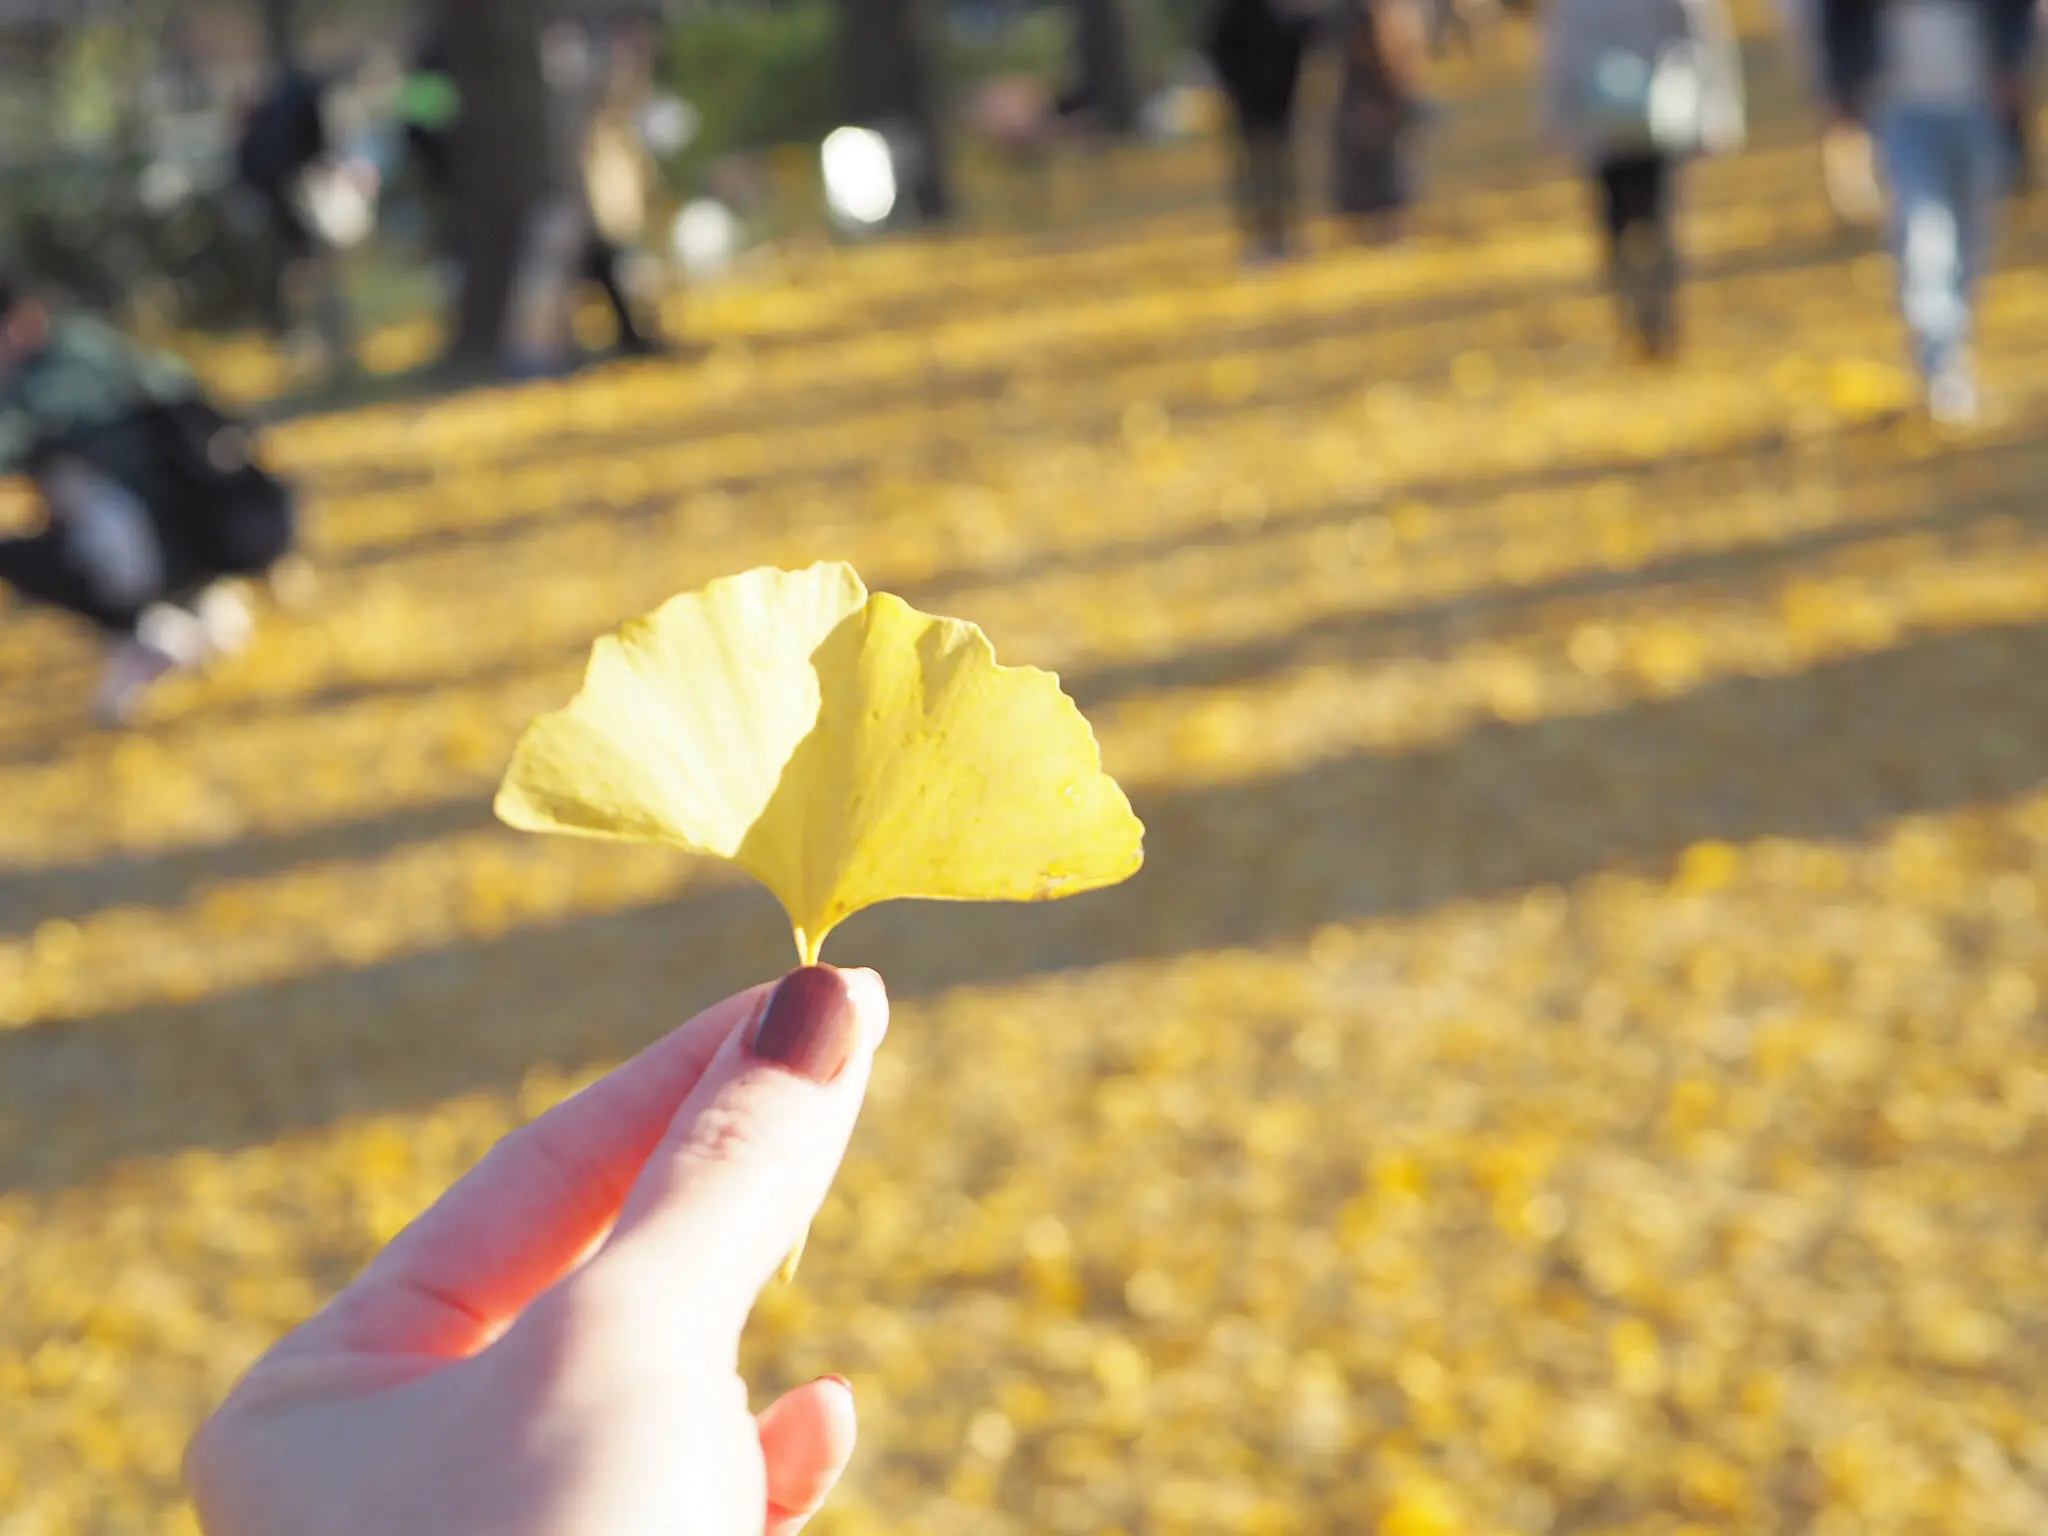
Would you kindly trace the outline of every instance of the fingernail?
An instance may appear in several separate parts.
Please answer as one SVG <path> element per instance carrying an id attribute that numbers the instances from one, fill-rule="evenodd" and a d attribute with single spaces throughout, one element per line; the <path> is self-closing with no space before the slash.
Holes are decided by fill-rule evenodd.
<path id="1" fill-rule="evenodd" d="M 836 1383 L 851 1396 L 853 1390 L 851 1381 L 842 1375 L 833 1373 L 822 1376 L 817 1380 Z"/>
<path id="2" fill-rule="evenodd" d="M 773 1063 L 820 1084 L 830 1083 L 840 1074 L 858 1042 L 859 1022 L 854 1006 L 840 975 L 830 967 L 815 964 L 792 971 L 775 987 L 747 1042 L 749 1053 L 759 1060 Z"/>

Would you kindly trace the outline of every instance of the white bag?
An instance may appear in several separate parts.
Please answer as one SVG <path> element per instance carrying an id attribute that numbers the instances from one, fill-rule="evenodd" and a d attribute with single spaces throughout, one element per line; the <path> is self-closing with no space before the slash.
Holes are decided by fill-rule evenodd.
<path id="1" fill-rule="evenodd" d="M 1604 153 L 1686 155 L 1709 147 L 1705 119 L 1705 87 L 1698 49 L 1691 42 L 1672 43 L 1652 60 L 1619 48 L 1603 51 L 1595 60 L 1588 79 L 1584 118 L 1591 136 Z"/>

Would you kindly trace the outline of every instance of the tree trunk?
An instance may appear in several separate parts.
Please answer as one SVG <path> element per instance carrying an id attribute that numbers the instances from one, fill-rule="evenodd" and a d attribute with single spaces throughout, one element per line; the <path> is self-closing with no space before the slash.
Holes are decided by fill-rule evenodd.
<path id="1" fill-rule="evenodd" d="M 1129 0 L 1074 0 L 1077 12 L 1077 36 L 1081 98 L 1103 130 L 1125 136 L 1138 128 L 1141 109 L 1138 55 Z"/>
<path id="2" fill-rule="evenodd" d="M 920 0 L 838 0 L 842 108 L 849 122 L 910 138 L 917 145 L 917 163 L 910 167 L 905 191 L 918 216 L 935 220 L 951 216 L 953 204 L 930 42 Z"/>
<path id="3" fill-rule="evenodd" d="M 449 66 L 462 102 L 452 141 L 452 216 L 456 232 L 455 253 L 464 274 L 451 330 L 451 360 L 464 365 L 498 363 L 510 299 L 532 218 L 554 190 L 555 170 L 549 135 L 549 104 L 541 68 L 539 39 L 548 14 L 543 0 L 453 0 L 448 12 Z"/>

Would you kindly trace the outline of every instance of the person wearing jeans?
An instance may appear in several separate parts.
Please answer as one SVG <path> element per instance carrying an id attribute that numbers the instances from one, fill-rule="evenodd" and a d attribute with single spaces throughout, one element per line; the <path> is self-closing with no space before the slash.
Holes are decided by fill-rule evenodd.
<path id="1" fill-rule="evenodd" d="M 1887 0 L 1879 20 L 1878 137 L 1891 196 L 1891 230 L 1900 308 L 1931 417 L 1943 424 L 1965 423 L 1977 414 L 1978 394 L 1970 354 L 1974 292 L 1988 253 L 1994 209 L 2006 181 L 2006 153 L 1998 112 L 1998 48 L 2003 0 Z"/>
<path id="2" fill-rule="evenodd" d="M 1915 362 L 1926 387 L 1929 410 L 1940 421 L 1963 421 L 1976 412 L 1976 389 L 1967 354 L 1974 287 L 1982 269 L 2003 158 L 1997 123 L 1988 105 L 1948 107 L 1896 103 L 1880 118 L 1880 140 L 1892 197 L 1892 223 L 1901 315 L 1911 336 Z"/>

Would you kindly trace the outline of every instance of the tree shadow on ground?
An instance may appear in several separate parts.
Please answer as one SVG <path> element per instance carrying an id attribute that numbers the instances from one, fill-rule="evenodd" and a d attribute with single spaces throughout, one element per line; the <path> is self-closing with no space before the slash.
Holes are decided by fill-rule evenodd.
<path id="1" fill-rule="evenodd" d="M 1567 334 L 1557 304 L 1598 296 L 1598 280 L 1590 265 L 1584 272 L 1511 274 L 1446 292 L 1368 297 L 1344 309 L 1293 314 L 1246 324 L 1190 326 L 1173 335 L 1138 334 L 1120 345 L 1090 338 L 1090 364 L 1098 373 L 1121 368 L 1169 369 L 1179 364 L 1185 377 L 1200 383 L 1200 365 L 1221 359 L 1250 360 L 1273 376 L 1276 403 L 1289 404 L 1331 393 L 1329 382 L 1293 389 L 1286 375 L 1288 357 L 1301 349 L 1344 339 L 1358 343 L 1361 373 L 1338 382 L 1353 389 L 1364 379 L 1415 384 L 1445 376 L 1456 349 L 1424 344 L 1440 329 L 1510 313 L 1521 327 L 1518 344 L 1540 348 Z M 578 439 L 601 439 L 608 455 L 736 434 L 800 432 L 807 427 L 844 424 L 848 415 L 947 406 L 965 399 L 997 400 L 1030 370 L 1021 359 L 1002 364 L 934 362 L 911 378 L 833 382 L 630 424 L 588 425 L 567 417 L 561 428 L 507 444 L 493 462 L 500 471 L 553 460 Z M 1866 248 L 1861 238 L 1826 228 L 1703 259 L 1688 276 L 1693 290 L 1845 265 Z M 374 465 L 328 471 L 320 484 L 324 494 L 390 493 L 432 481 L 436 467 L 422 462 L 394 468 Z M 827 348 L 882 328 L 930 326 L 934 317 L 863 315 L 841 327 L 803 333 L 807 346 Z M 1198 395 L 1167 403 L 1190 420 L 1244 408 L 1242 401 L 1213 402 Z M 565 520 L 583 510 L 565 508 L 517 521 Z M 422 383 L 414 396 L 396 392 L 391 398 L 426 398 L 432 386 Z M 1743 308 L 1739 295 L 1721 300 L 1733 312 Z"/>
<path id="2" fill-rule="evenodd" d="M 1787 537 L 1726 548 L 1686 551 L 1624 570 L 1595 566 L 1519 586 L 1496 586 L 1383 609 L 1348 609 L 1310 620 L 1283 632 L 1146 660 L 1070 670 L 1063 685 L 1087 711 L 1143 693 L 1244 684 L 1304 664 L 1357 666 L 1440 651 L 1473 626 L 1496 635 L 1556 605 L 1648 598 L 1657 593 L 1777 578 L 1807 562 L 1878 540 L 1914 537 L 1960 540 L 1987 526 L 2032 527 L 2048 517 L 2022 475 L 2010 492 L 1904 516 L 1830 524 Z M 260 877 L 313 861 L 374 859 L 408 844 L 493 826 L 487 801 L 460 798 L 380 816 L 136 857 L 0 873 L 0 934 L 25 933 L 44 920 L 76 917 L 110 905 L 174 906 L 208 883 Z M 339 687 L 285 701 L 206 710 L 179 729 L 201 734 L 234 723 L 424 693 L 457 681 L 478 687 L 519 678 L 540 663 L 526 657 L 513 664 L 400 686 Z M 1981 470 L 1993 477 L 2038 451 L 2029 442 L 1982 447 Z M 1210 539 L 1189 536 L 1102 552 L 1105 563 L 1209 543 Z M 943 609 L 956 590 L 943 584 L 902 589 L 912 602 Z M 0 757 L 0 766 L 48 759 L 60 744 Z M 1233 548 L 1239 536 L 1219 528 L 1212 539 L 1221 549 Z M 578 645 L 554 660 L 572 664 L 583 652 Z M 1000 571 L 985 579 L 1010 581 L 1028 572 Z M 1271 523 L 1245 538 L 1270 536 Z M 1673 460 L 1649 467 L 1670 472 Z"/>
<path id="3" fill-rule="evenodd" d="M 1354 755 L 1256 781 L 1159 791 L 1137 797 L 1148 828 L 1148 867 L 1119 889 L 1035 908 L 898 904 L 857 917 L 832 944 L 836 961 L 879 965 L 900 998 L 1087 967 L 1302 940 L 1327 923 L 1409 914 L 1623 869 L 1657 875 L 1700 839 L 1868 839 L 1895 818 L 2028 795 L 2048 780 L 2048 624 L 1949 634 L 1785 677 L 1725 679 L 1680 697 L 1591 716 L 1481 726 L 1446 744 L 1398 755 Z M 653 908 L 606 915 L 201 999 L 0 1033 L 0 1188 L 72 1186 L 119 1159 L 256 1143 L 347 1116 L 413 1110 L 458 1094 L 511 1089 L 537 1066 L 577 1067 L 623 1056 L 703 1003 L 787 965 L 788 932 L 764 894 L 717 888 Z"/>
<path id="4" fill-rule="evenodd" d="M 1458 515 L 1512 496 L 1561 493 L 1622 480 L 1638 500 L 1672 506 L 1742 485 L 1791 487 L 1804 477 L 1827 472 L 1842 506 L 1863 506 L 1879 493 L 1894 501 L 1924 489 L 1927 512 L 1852 516 L 1790 535 L 1677 553 L 1620 569 L 1596 564 L 1518 586 L 1495 586 L 1412 604 L 1334 611 L 1286 633 L 1062 674 L 1084 706 L 1173 682 L 1228 682 L 1266 670 L 1308 647 L 1366 639 L 1359 656 L 1388 654 L 1406 635 L 1495 614 L 1512 618 L 1558 599 L 1615 596 L 1775 569 L 1792 561 L 1910 532 L 1938 532 L 1993 515 L 2033 520 L 2040 514 L 2031 495 L 1996 487 L 2029 483 L 2040 448 L 2032 438 L 1984 440 L 1959 457 L 1916 460 L 1910 444 L 1893 444 L 1888 423 L 1871 422 L 1834 435 L 1817 464 L 1813 442 L 1799 444 L 1775 428 L 1715 447 L 1653 460 L 1613 459 L 1396 487 L 1399 498 Z M 1253 553 L 1268 542 L 1375 516 L 1382 498 L 1362 497 L 1239 524 L 1218 519 L 1153 537 L 1026 553 L 935 572 L 915 582 L 878 581 L 880 586 L 931 612 L 959 612 L 978 591 L 1004 582 L 1121 572 L 1138 581 L 1145 565 L 1192 550 Z M 451 686 L 486 686 L 581 662 L 587 641 L 578 640 L 391 680 L 344 680 L 307 692 L 216 702 L 153 731 L 163 743 L 241 723 L 350 707 L 374 698 L 408 698 Z M 25 678 L 0 743 L 0 768 L 58 760 L 84 730 L 78 699 L 90 684 L 90 672 L 76 668 L 64 676 Z M 10 909 L 35 908 L 15 878 L 0 872 L 0 933 L 10 926 Z M 1839 473 L 1830 459 L 1853 458 L 1853 473 Z"/>

